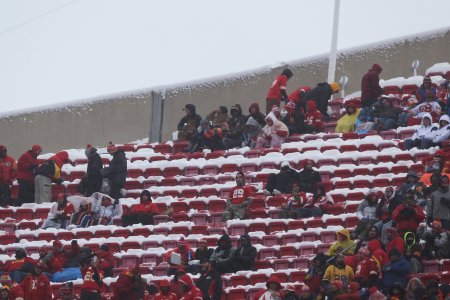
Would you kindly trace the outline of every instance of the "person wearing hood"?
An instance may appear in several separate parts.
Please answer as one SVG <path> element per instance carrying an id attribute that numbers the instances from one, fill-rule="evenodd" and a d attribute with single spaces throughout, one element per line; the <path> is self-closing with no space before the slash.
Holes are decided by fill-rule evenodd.
<path id="1" fill-rule="evenodd" d="M 328 266 L 322 279 L 324 281 L 333 282 L 334 280 L 338 280 L 342 281 L 343 287 L 346 287 L 354 278 L 354 271 L 350 266 L 345 264 L 345 258 L 343 254 L 337 254 L 334 261 L 334 264 Z"/>
<path id="2" fill-rule="evenodd" d="M 182 294 L 180 300 L 200 300 L 204 299 L 201 291 L 195 285 L 192 279 L 189 275 L 185 274 L 179 278 L 180 289 Z"/>
<path id="3" fill-rule="evenodd" d="M 354 235 L 361 239 L 367 238 L 367 234 L 369 229 L 378 221 L 376 214 L 377 205 L 379 200 L 378 194 L 374 191 L 369 191 L 365 198 L 359 205 L 356 211 L 356 215 L 360 220 L 360 221 L 355 230 Z"/>
<path id="4" fill-rule="evenodd" d="M 403 300 L 405 295 L 405 290 L 404 286 L 400 283 L 399 282 L 395 282 L 390 288 L 385 291 L 385 294 L 387 294 L 389 300 Z"/>
<path id="5" fill-rule="evenodd" d="M 299 105 L 297 105 L 293 102 L 289 102 L 285 105 L 285 109 L 287 112 L 283 120 L 284 125 L 285 123 L 287 127 L 290 135 L 295 134 L 300 134 L 304 132 L 304 120 L 305 116 L 304 115 L 301 111 Z"/>
<path id="6" fill-rule="evenodd" d="M 5 298 L 8 300 L 24 300 L 24 293 L 23 289 L 21 285 L 13 281 L 9 274 L 5 272 L 5 273 L 1 274 L 0 278 L 0 282 L 1 286 L 6 287 L 8 288 L 9 292 L 9 298 Z"/>
<path id="7" fill-rule="evenodd" d="M 153 225 L 153 217 L 160 213 L 158 206 L 152 202 L 151 193 L 147 190 L 142 190 L 140 197 L 140 203 L 131 205 L 131 212 L 126 215 L 122 215 L 121 220 L 122 218 L 122 224 L 124 227 L 135 224 Z"/>
<path id="8" fill-rule="evenodd" d="M 385 190 L 383 195 L 380 201 L 377 206 L 375 214 L 378 220 L 374 225 L 381 234 L 381 241 L 386 245 L 386 229 L 392 226 L 392 214 L 396 207 L 402 203 L 398 194 L 393 186 L 388 186 Z"/>
<path id="9" fill-rule="evenodd" d="M 327 120 L 328 116 L 328 111 L 327 113 L 328 102 L 333 94 L 339 93 L 340 88 L 339 84 L 335 82 L 330 83 L 325 82 L 317 84 L 317 86 L 305 94 L 303 98 L 302 105 L 306 111 L 306 104 L 307 100 L 311 100 L 315 101 L 318 109 Z"/>
<path id="10" fill-rule="evenodd" d="M 225 149 L 230 149 L 236 147 L 240 147 L 243 141 L 243 136 L 247 120 L 247 116 L 243 115 L 241 106 L 239 104 L 235 104 L 230 108 L 230 112 L 231 116 L 228 120 L 225 126 L 222 127 L 222 132 L 224 133 L 224 137 L 222 142 Z"/>
<path id="11" fill-rule="evenodd" d="M 107 147 L 107 152 L 113 157 L 108 167 L 102 169 L 101 172 L 103 178 L 109 179 L 110 183 L 111 191 L 110 195 L 113 199 L 118 201 L 121 196 L 121 191 L 124 187 L 127 175 L 127 162 L 125 154 L 123 150 L 117 148 L 117 146 L 110 141 Z"/>
<path id="12" fill-rule="evenodd" d="M 228 110 L 226 106 L 219 106 L 219 110 L 214 110 L 210 113 L 207 115 L 206 120 L 209 121 L 214 128 L 220 128 L 222 124 L 227 122 L 230 117 L 229 113 L 228 115 Z"/>
<path id="13" fill-rule="evenodd" d="M 374 110 L 371 115 L 374 117 L 374 121 L 377 127 L 378 131 L 389 130 L 397 127 L 398 116 L 402 112 L 402 108 L 395 105 L 394 104 L 395 99 L 386 96 L 381 98 L 379 102 L 374 105 Z"/>
<path id="14" fill-rule="evenodd" d="M 220 300 L 222 296 L 223 291 L 222 284 L 222 280 L 220 275 L 215 268 L 215 262 L 206 260 L 202 264 L 202 271 L 196 285 L 199 288 L 203 295 L 203 300 Z"/>
<path id="15" fill-rule="evenodd" d="M 196 112 L 196 107 L 192 104 L 186 104 L 184 110 L 186 115 L 180 120 L 177 126 L 178 134 L 178 141 L 188 141 L 195 135 L 200 124 L 201 118 Z"/>
<path id="16" fill-rule="evenodd" d="M 425 244 L 423 245 L 422 256 L 423 258 L 431 260 L 431 259 L 442 258 L 438 255 L 442 252 L 440 250 L 444 248 L 448 241 L 448 237 L 446 231 L 443 227 L 441 220 L 434 220 L 431 224 L 430 229 L 427 229 L 427 226 L 424 224 L 420 224 L 417 231 L 417 235 L 420 239 L 425 241 Z"/>
<path id="17" fill-rule="evenodd" d="M 321 182 L 321 177 L 319 172 L 313 169 L 313 165 L 314 163 L 312 160 L 308 159 L 304 162 L 304 166 L 303 168 L 298 174 L 297 180 L 300 186 L 300 190 L 307 193 L 315 193 L 317 185 Z"/>
<path id="18" fill-rule="evenodd" d="M 288 96 L 286 91 L 287 87 L 287 83 L 293 75 L 292 71 L 286 67 L 279 76 L 276 77 L 271 86 L 266 97 L 266 115 L 270 112 L 273 106 L 280 106 L 281 101 L 288 102 Z"/>
<path id="19" fill-rule="evenodd" d="M 113 296 L 112 300 L 125 300 L 123 299 L 131 300 L 135 300 L 142 299 L 144 295 L 146 283 L 145 280 L 141 278 L 141 274 L 138 265 L 137 267 L 124 271 L 119 275 L 114 288 Z"/>
<path id="20" fill-rule="evenodd" d="M 248 270 L 250 271 L 254 269 L 254 265 L 257 254 L 257 249 L 251 245 L 250 235 L 245 234 L 240 237 L 239 242 L 239 246 L 234 253 L 232 258 L 232 262 L 234 266 L 235 271 L 239 271 Z"/>
<path id="21" fill-rule="evenodd" d="M 415 292 L 418 288 L 422 288 L 425 289 L 425 287 L 424 285 L 420 279 L 416 277 L 414 277 L 410 279 L 406 287 L 405 292 L 405 300 L 415 300 L 417 299 L 415 293 Z"/>
<path id="22" fill-rule="evenodd" d="M 423 81 L 421 85 L 418 90 L 414 93 L 419 103 L 425 102 L 426 100 L 427 94 L 430 93 L 434 95 L 436 98 L 437 94 L 437 88 L 432 85 L 432 81 L 430 77 L 428 76 L 424 76 L 423 79 Z"/>
<path id="23" fill-rule="evenodd" d="M 93 201 L 92 209 L 93 217 L 97 224 L 104 225 L 111 225 L 114 216 L 119 216 L 120 212 L 120 206 L 116 200 L 116 202 L 110 197 L 106 195 L 100 193 L 96 193 L 91 196 L 96 201 Z"/>
<path id="24" fill-rule="evenodd" d="M 337 124 L 335 130 L 338 133 L 342 133 L 353 132 L 354 130 L 355 124 L 359 114 L 360 110 L 352 100 L 345 102 L 345 113 L 337 122 Z"/>
<path id="25" fill-rule="evenodd" d="M 378 99 L 383 93 L 383 88 L 380 87 L 379 82 L 379 76 L 382 71 L 382 67 L 378 64 L 374 63 L 371 69 L 369 69 L 367 73 L 362 77 L 361 86 L 361 99 L 363 107 L 369 107 L 376 103 Z"/>
<path id="26" fill-rule="evenodd" d="M 35 192 L 34 179 L 38 166 L 38 162 L 37 157 L 42 153 L 42 147 L 39 145 L 33 145 L 30 150 L 27 151 L 21 155 L 17 163 L 17 179 L 19 186 L 19 205 L 26 203 L 34 203 L 34 196 Z"/>
<path id="27" fill-rule="evenodd" d="M 249 108 L 249 113 L 248 117 L 252 117 L 253 119 L 257 121 L 257 122 L 261 127 L 265 126 L 265 116 L 264 114 L 260 112 L 259 104 L 255 102 L 256 103 L 252 103 Z"/>
<path id="28" fill-rule="evenodd" d="M 219 239 L 217 243 L 217 248 L 213 252 L 210 258 L 210 260 L 215 262 L 216 265 L 216 269 L 220 274 L 231 273 L 233 272 L 232 258 L 236 250 L 231 243 L 231 238 L 227 234 L 223 234 Z"/>
<path id="29" fill-rule="evenodd" d="M 327 194 L 323 186 L 318 185 L 312 195 L 308 195 L 300 198 L 300 206 L 297 210 L 297 214 L 299 218 L 303 218 L 316 217 L 322 216 L 330 207 L 334 206 L 334 202 L 331 196 Z"/>
<path id="30" fill-rule="evenodd" d="M 382 283 L 384 291 L 387 291 L 397 283 L 400 283 L 400 286 L 403 290 L 406 286 L 406 281 L 407 277 L 411 272 L 411 268 L 410 264 L 404 257 L 401 252 L 397 249 L 393 249 L 387 254 L 389 255 L 390 263 L 386 265 L 383 269 L 383 276 Z"/>
<path id="31" fill-rule="evenodd" d="M 290 102 L 292 102 L 296 104 L 296 106 L 304 101 L 304 97 L 306 93 L 307 93 L 312 90 L 311 89 L 309 86 L 302 86 L 290 94 L 288 98 Z"/>
<path id="32" fill-rule="evenodd" d="M 426 97 L 426 101 L 423 102 L 418 105 L 401 114 L 404 115 L 399 118 L 405 123 L 405 119 L 407 124 L 400 124 L 403 126 L 409 126 L 419 124 L 421 119 L 425 113 L 430 113 L 433 118 L 433 120 L 437 122 L 438 118 L 441 114 L 442 109 L 437 100 L 435 96 L 431 93 L 427 93 Z"/>
<path id="33" fill-rule="evenodd" d="M 402 184 L 398 190 L 398 194 L 400 198 L 400 199 L 402 202 L 405 198 L 408 191 L 408 190 L 413 189 L 415 189 L 415 187 L 417 184 L 419 180 L 419 178 L 416 172 L 411 170 L 411 171 L 408 172 L 405 178 L 405 182 Z"/>
<path id="34" fill-rule="evenodd" d="M 52 292 L 49 279 L 42 273 L 42 264 L 38 262 L 30 274 L 26 277 L 24 279 L 21 283 L 24 293 L 24 299 L 26 300 L 30 299 L 37 300 L 52 300 Z"/>
<path id="35" fill-rule="evenodd" d="M 243 135 L 244 139 L 241 146 L 244 147 L 248 147 L 252 149 L 254 149 L 256 145 L 256 141 L 259 134 L 261 133 L 262 127 L 254 118 L 250 116 L 247 121 Z"/>
<path id="36" fill-rule="evenodd" d="M 321 282 L 324 274 L 328 266 L 327 261 L 327 257 L 324 253 L 320 252 L 315 255 L 315 256 L 311 261 L 311 263 L 306 275 L 304 281 L 310 289 L 310 293 L 315 296 L 319 293 L 320 289 Z M 316 297 L 313 298 L 316 299 Z"/>
<path id="37" fill-rule="evenodd" d="M 51 157 L 37 168 L 36 175 L 34 180 L 35 186 L 35 202 L 38 204 L 46 202 L 51 202 L 52 198 L 52 181 L 60 185 L 64 181 L 61 177 L 61 170 L 64 164 L 68 159 L 68 153 L 64 151 L 58 153 Z"/>
<path id="38" fill-rule="evenodd" d="M 194 251 L 190 247 L 188 242 L 181 238 L 177 243 L 177 247 L 170 250 L 165 253 L 164 257 L 164 261 L 170 264 L 168 271 L 168 276 L 174 275 L 179 269 L 184 269 L 188 268 L 189 262 L 194 260 Z M 180 259 L 180 264 L 171 262 L 172 257 L 172 254 L 178 254 Z"/>
<path id="39" fill-rule="evenodd" d="M 331 256 L 336 255 L 342 252 L 342 254 L 347 255 L 353 255 L 355 250 L 356 245 L 354 241 L 351 239 L 349 230 L 345 228 L 342 229 L 336 233 L 337 240 L 332 244 L 327 253 L 327 255 Z"/>
<path id="40" fill-rule="evenodd" d="M 102 159 L 98 153 L 96 148 L 89 144 L 85 148 L 85 154 L 88 160 L 88 162 L 86 174 L 80 182 L 79 184 L 78 191 L 85 196 L 89 197 L 96 192 L 100 192 L 102 185 L 102 181 L 101 170 L 103 167 Z"/>
<path id="41" fill-rule="evenodd" d="M 35 260 L 28 256 L 24 248 L 17 248 L 15 252 L 15 260 L 9 261 L 7 262 L 6 266 L 3 270 L 9 273 L 11 277 L 14 282 L 21 283 L 25 275 L 31 271 Z"/>
<path id="42" fill-rule="evenodd" d="M 49 254 L 42 260 L 45 265 L 49 267 L 50 272 L 53 273 L 52 282 L 64 282 L 70 280 L 80 279 L 82 277 L 80 267 L 80 255 L 82 251 L 78 244 L 76 240 L 73 240 L 70 245 L 70 249 L 65 250 L 63 244 L 58 240 L 53 241 L 53 252 Z"/>
<path id="43" fill-rule="evenodd" d="M 285 139 L 289 134 L 289 130 L 285 124 L 277 119 L 275 115 L 275 111 L 279 108 L 274 107 L 274 111 L 267 115 L 265 119 L 266 125 L 263 127 L 261 132 L 258 137 L 256 142 L 255 149 L 268 148 L 278 148 L 284 143 Z"/>
<path id="44" fill-rule="evenodd" d="M 397 227 L 398 235 L 403 236 L 407 232 L 415 233 L 419 225 L 425 218 L 425 214 L 422 208 L 414 203 L 414 200 L 407 197 L 403 200 L 405 201 L 397 207 L 392 214 L 392 218 L 395 223 L 396 221 Z"/>
<path id="45" fill-rule="evenodd" d="M 308 100 L 306 103 L 306 112 L 304 118 L 304 132 L 302 133 L 315 133 L 322 132 L 324 128 L 323 127 L 323 119 L 324 119 L 323 115 L 317 108 L 316 102 L 312 100 Z"/>
<path id="46" fill-rule="evenodd" d="M 432 124 L 432 119 L 431 114 L 425 113 L 423 115 L 420 127 L 417 128 L 414 133 L 410 138 L 404 140 L 404 147 L 407 151 L 413 148 L 413 147 L 417 147 L 419 149 L 428 149 L 432 144 L 433 138 L 438 128 Z M 450 129 L 449 132 L 450 134 Z"/>
<path id="47" fill-rule="evenodd" d="M 246 211 L 248 207 L 252 201 L 253 190 L 251 186 L 245 184 L 245 176 L 243 172 L 238 172 L 235 178 L 236 182 L 236 186 L 231 189 L 230 193 L 231 197 L 227 201 L 226 209 L 221 219 L 224 221 L 235 219 L 244 219 L 246 215 Z"/>
<path id="48" fill-rule="evenodd" d="M 299 183 L 293 182 L 292 187 L 289 197 L 287 199 L 287 203 L 282 203 L 281 207 L 280 208 L 279 218 L 282 219 L 289 219 L 287 218 L 297 219 L 299 215 L 298 214 L 298 209 L 302 208 L 305 204 L 307 202 L 307 198 L 306 193 L 302 192 L 300 192 L 300 188 L 298 184 Z"/>
<path id="49" fill-rule="evenodd" d="M 450 196 L 449 179 L 446 175 L 442 175 L 439 180 L 439 186 L 438 190 L 432 193 L 427 205 L 427 224 L 431 224 L 435 220 L 440 220 L 445 228 L 448 225 L 450 225 Z"/>
<path id="50" fill-rule="evenodd" d="M 17 172 L 17 165 L 15 159 L 12 157 L 7 155 L 7 149 L 4 145 L 0 145 L 0 205 L 3 207 L 13 204 L 11 197 L 11 189 L 13 182 L 16 178 Z"/>
<path id="51" fill-rule="evenodd" d="M 63 194 L 59 194 L 57 200 L 58 201 L 54 203 L 49 213 L 47 220 L 43 223 L 42 227 L 43 229 L 52 228 L 60 229 L 65 229 L 70 221 L 71 216 L 75 211 L 73 204 L 67 201 L 67 197 Z"/>
<path id="52" fill-rule="evenodd" d="M 203 119 L 200 121 L 200 125 L 198 129 L 198 133 L 196 134 L 190 139 L 189 144 L 187 151 L 191 153 L 201 150 L 205 149 L 209 149 L 212 151 L 222 148 L 222 142 L 223 134 L 221 128 L 212 128 L 208 120 Z"/>
<path id="53" fill-rule="evenodd" d="M 177 295 L 170 290 L 170 284 L 169 280 L 165 279 L 161 280 L 158 286 L 159 287 L 159 291 L 154 295 L 154 298 L 148 298 L 148 300 L 175 300 L 179 299 Z M 147 300 L 147 298 L 144 298 L 144 300 Z"/>
<path id="54" fill-rule="evenodd" d="M 252 300 L 281 300 L 282 298 L 281 292 L 282 288 L 281 281 L 277 276 L 273 275 L 272 274 L 266 284 L 267 290 L 261 290 L 254 295 Z"/>
<path id="55" fill-rule="evenodd" d="M 272 173 L 270 174 L 266 185 L 265 192 L 266 195 L 270 195 L 289 194 L 291 191 L 294 183 L 296 183 L 298 175 L 297 171 L 293 169 L 288 161 L 285 161 L 281 163 L 280 173 L 276 174 Z"/>
<path id="56" fill-rule="evenodd" d="M 435 131 L 433 132 L 432 143 L 433 146 L 440 146 L 441 148 L 443 142 L 449 139 L 450 135 L 450 119 L 449 115 L 445 114 L 440 117 L 439 122 L 439 128 Z"/>
<path id="57" fill-rule="evenodd" d="M 370 286 L 373 284 L 367 284 L 375 282 L 379 274 L 376 272 L 378 271 L 377 264 L 371 257 L 371 254 L 368 248 L 360 248 L 356 255 L 358 260 L 356 269 L 354 269 L 355 273 L 355 278 L 358 281 L 363 283 L 362 286 Z"/>

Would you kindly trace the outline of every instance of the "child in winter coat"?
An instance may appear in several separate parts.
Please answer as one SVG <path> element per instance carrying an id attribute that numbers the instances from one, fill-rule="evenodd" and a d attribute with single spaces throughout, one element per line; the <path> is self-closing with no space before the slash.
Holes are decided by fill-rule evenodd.
<path id="1" fill-rule="evenodd" d="M 304 120 L 304 133 L 313 133 L 322 132 L 323 130 L 323 120 L 324 118 L 321 112 L 317 109 L 316 102 L 312 100 L 308 100 L 306 103 L 306 112 Z"/>
<path id="2" fill-rule="evenodd" d="M 410 150 L 411 148 L 416 147 L 419 149 L 425 149 L 429 148 L 432 144 L 433 138 L 438 128 L 432 124 L 432 117 L 430 113 L 424 113 L 422 119 L 420 128 L 417 128 L 412 137 L 404 141 L 404 146 L 406 150 Z M 450 129 L 449 132 L 450 135 Z"/>
<path id="3" fill-rule="evenodd" d="M 262 130 L 262 131 L 257 139 L 255 148 L 259 149 L 267 147 L 274 148 L 280 147 L 284 142 L 289 133 L 287 126 L 282 122 L 278 120 L 273 112 L 270 112 L 266 118 L 266 125 Z"/>

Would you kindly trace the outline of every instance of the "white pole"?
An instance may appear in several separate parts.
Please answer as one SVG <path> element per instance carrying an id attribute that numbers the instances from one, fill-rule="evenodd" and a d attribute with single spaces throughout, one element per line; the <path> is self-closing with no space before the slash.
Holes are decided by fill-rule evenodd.
<path id="1" fill-rule="evenodd" d="M 337 57 L 337 46 L 338 34 L 339 20 L 340 0 L 335 0 L 334 15 L 333 22 L 333 26 L 332 37 L 330 55 L 329 59 L 328 78 L 328 83 L 334 82 L 335 80 L 336 59 Z"/>

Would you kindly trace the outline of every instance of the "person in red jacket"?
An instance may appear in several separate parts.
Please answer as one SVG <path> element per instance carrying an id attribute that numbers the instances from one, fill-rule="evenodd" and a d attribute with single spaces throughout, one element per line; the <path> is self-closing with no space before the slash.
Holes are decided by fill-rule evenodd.
<path id="1" fill-rule="evenodd" d="M 159 285 L 159 289 L 160 291 L 156 294 L 154 295 L 153 300 L 175 300 L 179 299 L 178 296 L 170 291 L 170 282 L 166 279 L 164 279 L 160 281 Z M 143 300 L 151 300 L 149 299 L 143 298 L 145 299 Z"/>
<path id="2" fill-rule="evenodd" d="M 98 256 L 94 255 L 91 261 L 91 265 L 83 268 L 82 273 L 83 279 L 83 283 L 81 287 L 81 295 L 80 300 L 101 300 L 101 293 L 105 290 L 105 286 L 103 283 L 104 274 L 102 270 L 98 268 L 99 262 Z"/>
<path id="3" fill-rule="evenodd" d="M 312 89 L 308 86 L 303 86 L 301 87 L 290 94 L 288 98 L 290 102 L 294 102 L 297 105 L 304 101 L 304 95 Z"/>
<path id="4" fill-rule="evenodd" d="M 38 162 L 37 157 L 42 153 L 42 147 L 39 145 L 33 145 L 32 148 L 21 155 L 17 163 L 17 179 L 19 186 L 19 205 L 26 203 L 34 203 L 34 194 L 35 190 L 34 185 L 34 177 L 36 173 L 38 166 Z"/>
<path id="5" fill-rule="evenodd" d="M 375 63 L 369 71 L 363 76 L 361 84 L 361 99 L 363 107 L 367 107 L 371 106 L 377 102 L 378 98 L 383 94 L 383 90 L 379 84 L 379 74 L 383 71 L 380 65 Z"/>
<path id="6" fill-rule="evenodd" d="M 201 291 L 194 285 L 193 281 L 189 275 L 185 274 L 186 275 L 182 275 L 179 279 L 180 287 L 182 295 L 180 299 L 181 300 L 201 300 L 203 299 Z"/>
<path id="7" fill-rule="evenodd" d="M 247 207 L 251 204 L 251 197 L 253 193 L 251 186 L 245 185 L 245 176 L 243 172 L 238 172 L 236 175 L 236 186 L 231 189 L 230 193 L 231 197 L 227 201 L 227 205 L 226 210 L 223 215 L 222 220 L 225 221 L 237 218 L 238 219 L 244 219 L 246 212 Z"/>
<path id="8" fill-rule="evenodd" d="M 42 266 L 39 262 L 34 268 L 34 272 L 26 277 L 22 282 L 21 285 L 24 291 L 24 299 L 29 300 L 27 299 L 40 300 L 52 300 L 52 293 L 49 280 L 46 276 L 42 274 Z"/>
<path id="9" fill-rule="evenodd" d="M 276 276 L 272 275 L 269 279 L 266 284 L 267 290 L 261 290 L 254 295 L 253 300 L 263 300 L 278 299 L 282 299 L 280 291 L 281 292 L 282 288 L 280 279 Z"/>
<path id="10" fill-rule="evenodd" d="M 145 291 L 145 286 L 146 284 L 141 277 L 140 270 L 139 272 L 139 267 L 132 268 L 134 269 L 124 271 L 120 274 L 116 282 L 116 286 L 115 286 L 112 300 L 135 300 L 142 299 Z"/>
<path id="11" fill-rule="evenodd" d="M 100 247 L 100 249 L 96 254 L 99 260 L 98 267 L 104 274 L 105 277 L 112 277 L 113 273 L 112 271 L 115 266 L 115 260 L 113 254 L 108 245 L 105 244 Z"/>
<path id="12" fill-rule="evenodd" d="M 9 289 L 9 299 L 12 300 L 17 300 L 21 299 L 23 300 L 24 294 L 24 292 L 22 286 L 17 283 L 13 281 L 8 273 L 3 273 L 0 277 L 0 282 L 3 287 L 8 287 Z"/>
<path id="13" fill-rule="evenodd" d="M 151 193 L 147 190 L 142 190 L 140 197 L 140 203 L 132 205 L 130 213 L 126 215 L 122 215 L 122 225 L 125 227 L 131 225 L 140 223 L 144 225 L 153 225 L 153 216 L 159 214 L 160 212 L 157 205 L 152 202 Z"/>
<path id="14" fill-rule="evenodd" d="M 308 100 L 306 103 L 306 112 L 304 120 L 304 133 L 313 133 L 322 132 L 323 130 L 323 121 L 324 117 L 323 115 L 317 108 L 316 102 L 312 100 Z"/>
<path id="15" fill-rule="evenodd" d="M 405 243 L 403 239 L 398 235 L 397 230 L 395 227 L 391 227 L 386 230 L 386 235 L 388 242 L 386 246 L 386 253 L 390 253 L 391 250 L 395 248 L 399 250 L 403 256 L 405 252 Z"/>
<path id="16" fill-rule="evenodd" d="M 415 204 L 412 199 L 407 197 L 401 205 L 400 205 L 393 211 L 392 216 L 393 221 L 397 223 L 397 230 L 398 234 L 402 237 L 406 232 L 411 232 L 415 233 L 419 225 L 425 218 L 425 214 L 423 208 Z"/>
<path id="17" fill-rule="evenodd" d="M 164 261 L 169 262 L 171 266 L 168 271 L 168 276 L 174 275 L 179 269 L 184 269 L 188 267 L 188 265 L 189 261 L 193 260 L 195 255 L 193 250 L 189 247 L 188 243 L 182 238 L 177 243 L 177 247 L 168 251 L 164 256 Z M 171 257 L 173 253 L 176 253 L 180 255 L 181 262 L 180 264 L 176 264 L 172 262 L 171 261 Z"/>
<path id="18" fill-rule="evenodd" d="M 355 272 L 355 279 L 360 282 L 364 283 L 363 286 L 369 286 L 368 282 L 370 277 L 372 276 L 373 280 L 371 283 L 375 282 L 378 277 L 377 270 L 378 272 L 377 263 L 371 258 L 370 253 L 368 248 L 360 248 L 357 255 L 358 257 L 358 263 Z"/>
<path id="19" fill-rule="evenodd" d="M 7 155 L 7 149 L 4 145 L 0 145 L 0 206 L 5 207 L 12 204 L 11 193 L 11 189 L 12 183 L 16 177 L 16 173 L 17 169 L 16 161 L 12 157 Z"/>
<path id="20" fill-rule="evenodd" d="M 288 96 L 286 92 L 287 82 L 293 75 L 292 71 L 286 67 L 278 77 L 273 81 L 271 86 L 266 97 L 266 115 L 272 110 L 273 105 L 279 107 L 281 102 L 282 101 L 288 102 Z"/>
<path id="21" fill-rule="evenodd" d="M 34 260 L 30 257 L 28 257 L 26 251 L 22 248 L 17 248 L 15 254 L 16 259 L 8 262 L 4 270 L 9 273 L 13 281 L 18 283 L 22 282 L 24 276 L 32 270 L 34 264 Z"/>
<path id="22" fill-rule="evenodd" d="M 77 266 L 73 264 L 74 260 L 76 260 L 80 253 L 80 248 L 76 240 L 72 240 L 71 245 L 69 250 L 65 250 L 62 244 L 58 239 L 53 242 L 53 253 L 45 258 L 44 261 L 49 267 L 51 273 L 53 273 L 52 282 L 64 282 L 69 280 L 73 280 L 81 278 L 81 271 L 79 267 L 79 261 Z"/>

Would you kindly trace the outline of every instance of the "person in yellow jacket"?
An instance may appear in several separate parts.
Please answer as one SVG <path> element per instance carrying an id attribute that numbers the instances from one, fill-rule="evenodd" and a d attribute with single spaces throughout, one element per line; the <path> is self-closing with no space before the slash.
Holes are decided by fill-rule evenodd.
<path id="1" fill-rule="evenodd" d="M 345 133 L 354 131 L 354 126 L 360 112 L 360 108 L 357 108 L 354 102 L 352 101 L 346 101 L 345 104 L 346 113 L 338 120 L 335 131 L 338 133 Z"/>
<path id="2" fill-rule="evenodd" d="M 322 279 L 322 281 L 327 281 L 331 283 L 332 282 L 336 280 L 338 280 L 342 281 L 344 287 L 348 287 L 346 286 L 352 281 L 354 277 L 354 273 L 353 269 L 349 266 L 345 264 L 344 257 L 344 255 L 340 254 L 338 254 L 335 259 L 335 263 L 329 266 L 328 266 L 326 270 Z"/>
<path id="3" fill-rule="evenodd" d="M 356 245 L 354 241 L 350 239 L 350 234 L 348 230 L 344 228 L 336 233 L 337 237 L 337 241 L 334 242 L 326 254 L 332 256 L 337 254 L 346 249 L 342 254 L 347 255 L 353 255 Z"/>

